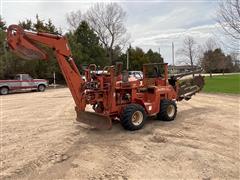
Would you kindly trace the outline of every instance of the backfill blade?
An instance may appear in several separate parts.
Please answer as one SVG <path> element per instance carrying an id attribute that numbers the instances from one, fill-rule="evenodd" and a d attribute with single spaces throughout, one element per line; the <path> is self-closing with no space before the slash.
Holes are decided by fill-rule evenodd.
<path id="1" fill-rule="evenodd" d="M 98 113 L 85 111 L 77 111 L 77 121 L 80 122 L 87 124 L 98 129 L 111 129 L 112 125 L 112 121 L 110 117 L 108 116 L 103 115 Z"/>

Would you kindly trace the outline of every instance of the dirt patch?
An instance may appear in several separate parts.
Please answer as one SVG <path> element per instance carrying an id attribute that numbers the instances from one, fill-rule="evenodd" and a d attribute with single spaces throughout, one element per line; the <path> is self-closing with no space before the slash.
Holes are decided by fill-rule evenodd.
<path id="1" fill-rule="evenodd" d="M 154 135 L 149 138 L 149 139 L 151 142 L 160 143 L 166 143 L 167 142 L 167 138 L 161 135 Z"/>
<path id="2" fill-rule="evenodd" d="M 41 93 L 22 93 L 0 96 L 1 116 L 1 148 L 0 165 L 1 179 L 17 179 L 21 178 L 34 179 L 125 179 L 157 179 L 178 178 L 185 179 L 189 178 L 206 179 L 239 179 L 240 160 L 239 155 L 239 111 L 240 97 L 236 96 L 205 94 L 199 94 L 191 100 L 178 103 L 178 114 L 176 120 L 171 122 L 164 122 L 150 119 L 142 130 L 133 132 L 125 131 L 120 124 L 114 124 L 111 131 L 102 131 L 91 128 L 75 121 L 74 103 L 68 89 L 61 89 L 51 90 Z"/>

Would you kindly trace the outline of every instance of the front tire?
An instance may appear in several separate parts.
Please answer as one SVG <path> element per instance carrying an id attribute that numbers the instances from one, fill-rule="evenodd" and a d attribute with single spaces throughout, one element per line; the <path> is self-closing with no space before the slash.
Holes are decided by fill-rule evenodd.
<path id="1" fill-rule="evenodd" d="M 174 120 L 177 114 L 177 107 L 175 101 L 164 99 L 162 101 L 161 99 L 160 106 L 160 111 L 157 115 L 158 119 L 160 119 L 164 121 L 170 121 Z"/>
<path id="2" fill-rule="evenodd" d="M 0 88 L 0 94 L 3 95 L 7 95 L 9 93 L 9 89 L 7 87 L 4 87 Z"/>
<path id="3" fill-rule="evenodd" d="M 44 86 L 46 85 L 39 85 L 38 88 L 39 93 L 40 92 L 44 92 L 46 87 Z"/>
<path id="4" fill-rule="evenodd" d="M 126 106 L 123 111 L 120 118 L 121 123 L 124 128 L 124 129 L 132 131 L 141 129 L 144 125 L 147 117 L 145 110 L 141 105 L 137 104 L 130 104 Z"/>

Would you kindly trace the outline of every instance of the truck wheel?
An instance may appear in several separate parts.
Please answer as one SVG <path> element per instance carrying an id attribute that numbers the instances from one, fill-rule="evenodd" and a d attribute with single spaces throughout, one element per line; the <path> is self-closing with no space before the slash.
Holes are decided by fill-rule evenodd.
<path id="1" fill-rule="evenodd" d="M 123 127 L 127 130 L 128 130 L 132 131 L 141 129 L 143 127 L 147 117 L 145 110 L 141 105 L 137 104 L 128 104 L 124 109 L 121 115 L 120 120 Z"/>
<path id="2" fill-rule="evenodd" d="M 170 121 L 174 120 L 177 114 L 177 107 L 175 102 L 171 100 L 169 100 L 163 99 L 162 101 L 161 99 L 160 106 L 160 111 L 157 115 L 158 119 L 160 119 L 164 121 Z"/>
<path id="3" fill-rule="evenodd" d="M 0 90 L 0 94 L 3 95 L 7 95 L 9 93 L 9 89 L 6 87 L 2 87 Z"/>
<path id="4" fill-rule="evenodd" d="M 45 91 L 45 86 L 43 85 L 39 85 L 38 87 L 38 91 L 41 92 Z"/>

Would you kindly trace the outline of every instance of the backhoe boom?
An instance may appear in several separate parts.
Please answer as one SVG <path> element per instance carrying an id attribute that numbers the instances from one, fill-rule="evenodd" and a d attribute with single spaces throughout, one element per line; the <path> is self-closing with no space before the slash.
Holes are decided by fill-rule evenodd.
<path id="1" fill-rule="evenodd" d="M 76 65 L 71 57 L 71 52 L 69 48 L 68 43 L 66 38 L 62 36 L 45 33 L 38 33 L 30 32 L 23 30 L 20 26 L 16 25 L 10 25 L 7 30 L 7 40 L 9 48 L 20 56 L 26 59 L 36 59 L 47 60 L 47 54 L 41 49 L 36 44 L 41 44 L 53 49 L 57 60 L 64 77 L 72 95 L 78 110 L 80 111 L 84 111 L 86 106 L 85 99 L 83 96 L 84 89 L 82 88 L 84 84 L 84 80 L 82 78 Z"/>

